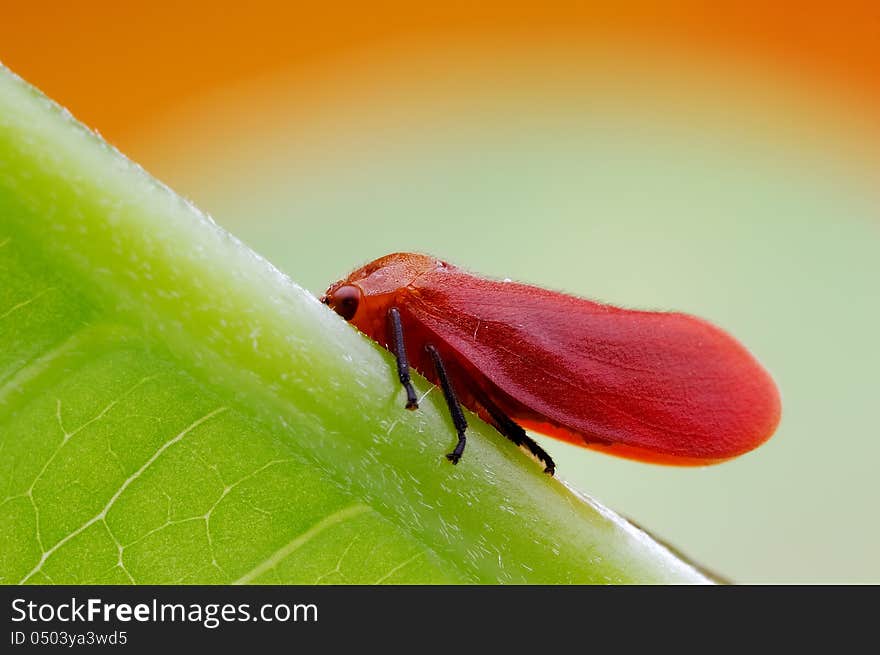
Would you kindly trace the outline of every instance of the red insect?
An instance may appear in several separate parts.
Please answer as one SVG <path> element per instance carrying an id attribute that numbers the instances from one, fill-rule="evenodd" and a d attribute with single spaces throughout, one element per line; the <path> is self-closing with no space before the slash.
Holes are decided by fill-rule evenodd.
<path id="1" fill-rule="evenodd" d="M 410 365 L 443 390 L 459 439 L 448 459 L 457 464 L 465 447 L 467 423 L 458 403 L 478 414 L 514 443 L 528 449 L 552 475 L 556 467 L 547 453 L 525 433 L 524 428 L 607 453 L 649 462 L 685 465 L 703 465 L 730 459 L 758 446 L 772 435 L 779 421 L 781 408 L 777 388 L 768 373 L 738 341 L 710 323 L 686 314 L 623 309 L 519 283 L 496 281 L 472 275 L 436 258 L 420 254 L 397 253 L 375 260 L 330 287 L 321 300 L 360 330 L 396 355 L 399 378 L 407 392 L 407 409 L 417 408 L 417 399 L 409 377 Z"/>

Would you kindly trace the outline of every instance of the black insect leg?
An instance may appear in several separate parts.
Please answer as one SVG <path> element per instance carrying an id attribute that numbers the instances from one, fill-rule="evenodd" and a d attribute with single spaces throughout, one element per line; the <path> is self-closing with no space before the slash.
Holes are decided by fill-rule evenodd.
<path id="1" fill-rule="evenodd" d="M 394 352 L 396 359 L 398 376 L 401 383 L 405 389 L 407 397 L 406 409 L 414 410 L 418 408 L 418 402 L 416 393 L 411 382 L 410 373 L 410 369 L 403 336 L 403 330 L 399 310 L 393 306 L 388 312 L 388 318 L 389 318 Z"/>
<path id="2" fill-rule="evenodd" d="M 555 472 L 555 464 L 550 456 L 539 444 L 529 437 L 523 428 L 505 415 L 501 415 L 506 419 L 504 422 L 499 421 L 500 430 L 503 435 L 518 445 L 526 447 L 528 451 L 544 465 L 544 472 L 552 476 Z"/>
<path id="3" fill-rule="evenodd" d="M 453 451 L 445 456 L 454 464 L 457 464 L 461 457 L 466 444 L 466 436 L 467 422 L 449 379 L 444 365 L 439 353 L 435 347 L 430 344 L 426 346 L 426 350 L 432 358 L 449 411 L 458 436 L 458 441 Z"/>
<path id="4" fill-rule="evenodd" d="M 544 472 L 550 475 L 555 474 L 555 464 L 547 452 L 531 438 L 527 434 L 524 429 L 508 416 L 484 394 L 479 394 L 479 401 L 489 413 L 493 420 L 496 428 L 502 434 L 518 446 L 524 446 L 536 458 L 545 465 Z"/>

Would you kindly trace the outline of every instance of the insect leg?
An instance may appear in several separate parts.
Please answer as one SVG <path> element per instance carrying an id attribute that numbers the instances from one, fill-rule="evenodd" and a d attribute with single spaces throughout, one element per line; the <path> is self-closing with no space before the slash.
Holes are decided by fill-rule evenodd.
<path id="1" fill-rule="evenodd" d="M 457 464 L 461 457 L 465 447 L 466 441 L 465 432 L 467 428 L 467 422 L 459 404 L 457 397 L 449 380 L 445 367 L 437 349 L 433 345 L 427 344 L 426 350 L 432 358 L 449 411 L 458 435 L 458 441 L 453 451 L 445 456 L 454 464 Z"/>
<path id="2" fill-rule="evenodd" d="M 493 402 L 484 394 L 480 394 L 479 401 L 489 413 L 500 433 L 506 437 L 518 446 L 525 446 L 531 454 L 544 464 L 544 472 L 552 476 L 555 472 L 555 463 L 546 451 L 531 438 L 527 434 L 524 429 L 508 416 Z"/>
<path id="3" fill-rule="evenodd" d="M 519 445 L 525 446 L 531 454 L 537 458 L 545 466 L 544 472 L 552 476 L 555 472 L 555 463 L 549 454 L 536 442 L 532 438 L 528 436 L 524 429 L 511 419 L 503 415 L 506 420 L 504 423 L 500 423 L 502 427 L 501 433 Z"/>
<path id="4" fill-rule="evenodd" d="M 403 330 L 399 310 L 393 306 L 388 312 L 388 316 L 390 323 L 394 352 L 396 357 L 398 377 L 406 392 L 407 398 L 406 409 L 414 410 L 418 408 L 418 402 L 416 393 L 411 382 L 410 373 L 410 369 L 403 336 Z"/>

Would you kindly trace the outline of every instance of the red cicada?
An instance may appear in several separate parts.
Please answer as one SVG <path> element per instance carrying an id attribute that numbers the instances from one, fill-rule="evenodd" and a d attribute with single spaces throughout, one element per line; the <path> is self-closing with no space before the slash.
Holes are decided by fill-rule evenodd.
<path id="1" fill-rule="evenodd" d="M 550 456 L 525 433 L 526 429 L 611 454 L 655 463 L 701 465 L 730 459 L 755 448 L 772 435 L 780 419 L 780 397 L 772 378 L 741 343 L 714 325 L 688 314 L 624 309 L 524 284 L 483 278 L 427 255 L 398 253 L 375 260 L 330 287 L 321 301 L 396 356 L 399 378 L 407 394 L 406 408 L 417 408 L 417 397 L 410 381 L 410 365 L 443 390 L 459 440 L 447 459 L 457 464 L 465 448 L 467 423 L 460 406 L 465 406 L 541 461 L 549 474 L 556 469 Z"/>

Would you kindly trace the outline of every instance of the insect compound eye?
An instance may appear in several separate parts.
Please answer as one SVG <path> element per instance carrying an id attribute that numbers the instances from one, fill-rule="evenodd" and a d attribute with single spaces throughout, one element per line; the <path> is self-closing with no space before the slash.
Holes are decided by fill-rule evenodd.
<path id="1" fill-rule="evenodd" d="M 358 287 L 351 285 L 344 285 L 335 291 L 329 298 L 328 304 L 341 316 L 348 321 L 352 320 L 358 309 L 362 293 Z"/>

